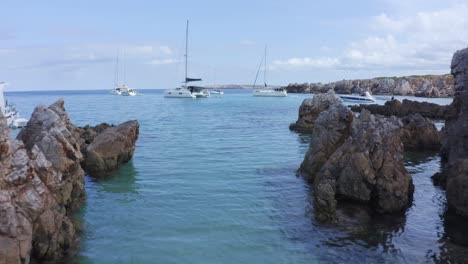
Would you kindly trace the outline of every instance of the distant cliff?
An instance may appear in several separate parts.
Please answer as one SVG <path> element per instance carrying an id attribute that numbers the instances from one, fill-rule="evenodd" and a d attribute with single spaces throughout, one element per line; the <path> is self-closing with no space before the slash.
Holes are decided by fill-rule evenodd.
<path id="1" fill-rule="evenodd" d="M 452 75 L 447 74 L 445 75 L 432 75 L 418 76 L 396 77 L 382 77 L 370 79 L 350 80 L 344 80 L 325 84 L 319 83 L 289 84 L 286 88 L 289 93 L 325 93 L 332 89 L 337 93 L 344 94 L 357 93 L 361 93 L 365 91 L 370 91 L 374 94 L 380 95 L 384 94 L 389 95 L 412 95 L 420 97 L 452 97 L 454 94 L 454 80 Z"/>

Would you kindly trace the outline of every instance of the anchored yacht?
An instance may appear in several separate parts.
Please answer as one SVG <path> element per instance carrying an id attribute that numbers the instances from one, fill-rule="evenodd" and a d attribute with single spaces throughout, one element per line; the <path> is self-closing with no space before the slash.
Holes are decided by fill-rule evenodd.
<path id="1" fill-rule="evenodd" d="M 186 32 L 186 48 L 185 57 L 185 80 L 183 83 L 182 87 L 166 90 L 164 93 L 164 97 L 169 98 L 205 98 L 210 97 L 210 92 L 206 88 L 199 86 L 191 86 L 187 85 L 191 82 L 201 81 L 203 80 L 199 78 L 189 78 L 188 75 L 188 38 L 189 22 L 187 19 Z"/>
<path id="2" fill-rule="evenodd" d="M 28 120 L 24 118 L 20 118 L 19 113 L 14 106 L 7 104 L 9 103 L 5 100 L 3 90 L 6 85 L 6 83 L 4 82 L 0 82 L 0 110 L 1 112 L 5 117 L 7 121 L 7 125 L 10 127 L 15 128 L 21 128 L 27 125 Z"/>
<path id="3" fill-rule="evenodd" d="M 125 63 L 123 63 L 123 84 L 120 84 L 119 73 L 119 51 L 117 51 L 116 65 L 115 72 L 115 77 L 114 86 L 115 86 L 111 91 L 112 94 L 126 96 L 135 96 L 137 93 L 135 89 L 132 89 L 128 87 L 125 83 L 126 76 L 125 71 Z"/>
<path id="4" fill-rule="evenodd" d="M 264 88 L 258 88 L 253 91 L 253 96 L 262 97 L 286 97 L 287 95 L 287 90 L 283 88 L 268 89 L 267 86 L 266 82 L 267 62 L 267 46 L 265 46 L 265 52 L 258 69 L 255 80 L 253 85 L 254 89 L 262 66 L 263 64 L 264 68 Z"/>
<path id="5" fill-rule="evenodd" d="M 361 95 L 339 95 L 339 96 L 342 100 L 346 102 L 357 103 L 372 103 L 376 102 L 376 99 L 369 93 L 371 92 L 366 91 L 363 96 Z"/>

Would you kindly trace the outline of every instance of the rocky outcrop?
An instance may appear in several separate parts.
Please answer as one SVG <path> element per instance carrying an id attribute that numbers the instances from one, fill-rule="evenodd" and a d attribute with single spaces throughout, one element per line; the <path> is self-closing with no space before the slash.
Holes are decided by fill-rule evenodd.
<path id="1" fill-rule="evenodd" d="M 84 151 L 84 159 L 83 166 L 85 170 L 90 176 L 97 177 L 103 177 L 108 176 L 117 169 L 118 169 L 121 164 L 129 161 L 133 156 L 135 149 L 135 145 L 138 138 L 139 130 L 139 123 L 135 120 L 131 121 L 128 121 L 115 127 L 108 127 L 102 130 L 102 132 L 95 135 L 93 139 Z M 89 136 L 89 134 L 84 133 L 82 137 Z M 103 124 L 101 127 L 93 130 L 99 130 L 103 128 Z M 92 129 L 88 129 L 84 131 L 89 131 Z"/>
<path id="2" fill-rule="evenodd" d="M 407 116 L 402 118 L 403 128 L 401 131 L 401 140 L 404 146 L 404 150 L 415 151 L 423 151 L 428 150 L 439 151 L 441 146 L 441 141 L 439 132 L 433 122 L 429 119 L 425 118 L 418 114 L 411 114 Z"/>
<path id="3" fill-rule="evenodd" d="M 72 218 L 73 212 L 82 206 L 85 197 L 84 180 L 85 174 L 81 166 L 83 159 L 81 144 L 85 137 L 78 128 L 72 124 L 64 108 L 64 100 L 60 100 L 48 107 L 39 106 L 35 109 L 27 125 L 18 135 L 16 140 L 11 141 L 5 118 L 0 113 L 0 264 L 7 263 L 61 263 L 66 256 L 74 253 L 78 243 L 78 229 Z M 132 137 L 135 141 L 138 134 L 138 122 L 135 129 L 135 120 L 120 125 L 118 130 L 112 131 L 116 140 L 111 140 L 113 151 L 120 158 L 116 161 L 126 161 L 130 156 L 127 152 L 130 148 L 132 155 L 135 147 L 133 142 L 133 146 L 124 145 L 119 137 Z M 111 127 L 96 135 L 90 144 L 105 134 Z"/>
<path id="4" fill-rule="evenodd" d="M 302 176 L 311 183 L 313 183 L 317 174 L 330 157 L 343 143 L 349 136 L 351 131 L 351 124 L 354 118 L 353 114 L 340 102 L 336 102 L 330 106 L 327 112 L 319 115 L 315 122 L 315 127 L 313 130 L 313 135 L 307 154 L 298 171 L 297 174 Z"/>
<path id="5" fill-rule="evenodd" d="M 458 214 L 468 218 L 468 123 L 468 48 L 455 53 L 452 60 L 451 71 L 455 79 L 455 85 L 456 93 L 452 104 L 453 114 L 447 117 L 444 131 L 442 151 L 441 149 L 442 159 L 443 177 L 436 177 L 441 181 L 446 180 L 446 192 L 449 208 Z"/>
<path id="6" fill-rule="evenodd" d="M 450 97 L 454 95 L 454 81 L 452 76 L 448 74 L 446 75 L 436 75 L 418 76 L 398 77 L 378 78 L 368 79 L 344 80 L 325 84 L 317 83 L 290 84 L 285 87 L 289 93 L 324 93 L 333 90 L 337 93 L 343 94 L 358 93 L 369 91 L 374 94 L 407 95 L 411 95 L 423 97 Z"/>
<path id="7" fill-rule="evenodd" d="M 335 104 L 327 110 L 321 113 L 316 122 L 313 132 L 311 145 L 299 172 L 305 176 L 307 180 L 313 182 L 316 214 L 319 220 L 329 221 L 335 219 L 337 199 L 345 199 L 370 204 L 377 212 L 388 213 L 397 212 L 407 207 L 410 203 L 413 191 L 412 176 L 406 171 L 403 161 L 403 148 L 400 139 L 402 124 L 396 117 L 387 118 L 374 116 L 364 109 L 357 119 L 352 117 L 352 113 L 343 106 Z"/>
<path id="8" fill-rule="evenodd" d="M 331 105 L 341 101 L 340 100 L 333 91 L 321 95 L 317 95 L 312 98 L 308 98 L 303 101 L 299 109 L 298 120 L 290 125 L 290 130 L 305 133 L 311 133 L 313 129 L 315 121 L 318 117 L 320 113 L 326 110 Z"/>
<path id="9" fill-rule="evenodd" d="M 402 102 L 395 100 L 386 101 L 384 105 L 371 104 L 367 104 L 355 105 L 351 106 L 351 110 L 355 112 L 361 112 L 363 108 L 367 110 L 374 114 L 381 115 L 389 117 L 391 116 L 404 117 L 411 114 L 418 114 L 422 116 L 427 118 L 443 120 L 447 118 L 447 116 L 451 115 L 453 111 L 450 106 L 445 106 L 427 102 L 421 102 L 404 99 Z"/>
<path id="10" fill-rule="evenodd" d="M 71 218 L 72 212 L 82 204 L 85 196 L 84 187 L 84 171 L 80 168 L 81 153 L 72 132 L 67 126 L 69 122 L 68 116 L 58 108 L 59 104 L 54 104 L 48 108 L 43 106 L 36 108 L 27 126 L 18 136 L 17 140 L 10 142 L 5 120 L 1 118 L 0 155 L 2 163 L 0 181 L 0 263 L 57 262 L 72 251 L 78 239 L 76 228 Z"/>

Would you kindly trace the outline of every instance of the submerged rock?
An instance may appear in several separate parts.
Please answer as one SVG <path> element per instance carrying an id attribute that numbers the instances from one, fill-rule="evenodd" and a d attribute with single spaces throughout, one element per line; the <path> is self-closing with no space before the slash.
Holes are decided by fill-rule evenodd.
<path id="1" fill-rule="evenodd" d="M 324 111 L 330 107 L 331 105 L 341 101 L 332 90 L 329 93 L 317 95 L 312 98 L 308 98 L 303 101 L 299 109 L 298 120 L 294 123 L 290 125 L 290 129 L 298 132 L 307 133 L 311 133 L 313 129 L 315 122 L 318 117 L 320 113 Z"/>
<path id="2" fill-rule="evenodd" d="M 372 116 L 369 111 L 363 110 L 357 119 L 352 114 L 344 105 L 334 104 L 326 111 L 322 112 L 317 120 L 313 131 L 311 145 L 299 171 L 308 181 L 313 182 L 316 214 L 317 219 L 324 221 L 333 221 L 335 216 L 337 200 L 342 199 L 367 203 L 378 212 L 385 213 L 391 213 L 403 210 L 410 204 L 413 191 L 412 176 L 406 171 L 403 161 L 403 147 L 400 139 L 402 124 L 396 117 L 387 118 Z"/>
<path id="3" fill-rule="evenodd" d="M 468 218 L 468 123 L 468 49 L 464 49 L 456 52 L 453 57 L 451 67 L 451 71 L 455 79 L 455 87 L 456 91 L 454 99 L 451 106 L 454 111 L 446 120 L 442 150 L 441 149 L 443 170 L 444 176 L 439 175 L 438 180 L 446 180 L 446 191 L 449 208 L 458 214 Z"/>
<path id="4" fill-rule="evenodd" d="M 440 150 L 441 144 L 440 136 L 439 132 L 436 127 L 430 119 L 425 118 L 418 114 L 411 114 L 401 119 L 403 126 L 401 137 L 402 142 L 405 150 L 416 151 L 433 150 L 437 151 Z"/>
<path id="5" fill-rule="evenodd" d="M 395 100 L 387 101 L 384 105 L 370 104 L 353 105 L 350 109 L 355 112 L 361 112 L 363 108 L 367 110 L 374 114 L 382 115 L 389 117 L 391 116 L 404 117 L 411 114 L 418 114 L 422 116 L 427 118 L 444 120 L 450 115 L 452 110 L 449 106 L 442 106 L 437 104 L 425 102 L 421 102 L 404 99 L 402 102 Z"/>
<path id="6" fill-rule="evenodd" d="M 139 125 L 138 121 L 134 120 L 132 121 L 128 121 L 115 127 L 109 127 L 105 129 L 100 133 L 96 135 L 90 144 L 86 148 L 84 153 L 85 157 L 83 164 L 84 169 L 90 176 L 97 177 L 103 177 L 108 176 L 117 169 L 118 169 L 121 164 L 129 161 L 133 156 L 135 149 L 135 145 L 138 138 L 139 130 Z"/>

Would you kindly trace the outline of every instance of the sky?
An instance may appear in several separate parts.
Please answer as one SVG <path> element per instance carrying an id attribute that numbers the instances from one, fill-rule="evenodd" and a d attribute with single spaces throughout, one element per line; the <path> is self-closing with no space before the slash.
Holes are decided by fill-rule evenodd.
<path id="1" fill-rule="evenodd" d="M 0 27 L 0 81 L 9 82 L 8 91 L 35 90 L 63 90 L 112 89 L 115 82 L 117 53 L 120 61 L 119 76 L 131 87 L 137 89 L 165 89 L 179 86 L 184 77 L 185 29 L 187 18 L 190 22 L 189 41 L 189 77 L 203 77 L 203 84 L 252 84 L 266 45 L 268 46 L 266 83 L 273 85 L 285 85 L 289 83 L 326 82 L 348 79 L 423 74 L 444 74 L 450 72 L 450 64 L 453 53 L 468 46 L 468 0 L 359 0 L 349 1 L 327 0 L 295 0 L 177 1 L 121 1 L 115 0 L 45 1 L 20 1 L 0 0 L 2 8 Z"/>

